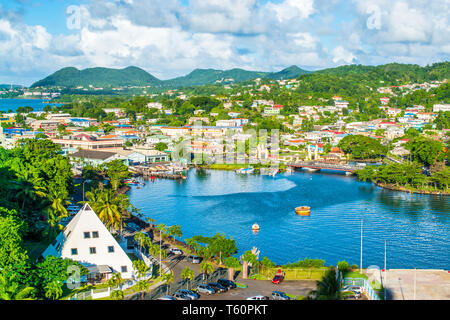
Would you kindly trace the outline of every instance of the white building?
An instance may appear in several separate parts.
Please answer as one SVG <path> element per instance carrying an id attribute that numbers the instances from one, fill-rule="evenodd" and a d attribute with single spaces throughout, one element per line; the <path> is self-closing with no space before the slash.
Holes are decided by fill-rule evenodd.
<path id="1" fill-rule="evenodd" d="M 122 248 L 88 204 L 85 204 L 81 210 L 76 214 L 65 228 L 49 246 L 42 255 L 43 257 L 50 256 L 54 256 L 62 258 L 68 258 L 77 261 L 89 269 L 88 280 L 95 280 L 99 281 L 109 279 L 112 273 L 120 272 L 123 279 L 129 279 L 134 278 L 134 270 L 131 260 Z"/>
<path id="2" fill-rule="evenodd" d="M 433 108 L 433 112 L 437 112 L 444 111 L 442 112 L 450 111 L 450 104 L 435 104 Z"/>

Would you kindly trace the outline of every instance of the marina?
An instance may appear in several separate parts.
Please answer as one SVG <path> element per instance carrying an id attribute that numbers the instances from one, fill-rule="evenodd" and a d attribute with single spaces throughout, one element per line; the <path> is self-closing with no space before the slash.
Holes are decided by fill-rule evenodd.
<path id="1" fill-rule="evenodd" d="M 191 169 L 186 180 L 179 182 L 162 179 L 139 188 L 133 186 L 129 192 L 130 200 L 143 214 L 167 225 L 181 224 L 184 239 L 197 235 L 212 236 L 218 232 L 234 238 L 240 254 L 256 246 L 261 251 L 261 255 L 281 264 L 308 258 L 324 259 L 329 266 L 343 260 L 360 265 L 360 237 L 361 219 L 364 218 L 364 232 L 363 263 L 365 267 L 372 265 L 382 266 L 384 262 L 384 245 L 387 240 L 389 268 L 428 268 L 449 269 L 450 257 L 445 253 L 450 252 L 450 197 L 410 194 L 382 189 L 370 183 L 359 182 L 354 177 L 343 174 L 326 174 L 297 171 L 292 174 L 278 174 L 275 178 L 260 174 L 238 175 L 231 171 L 209 170 L 207 174 L 198 175 L 195 169 Z M 293 211 L 300 205 L 310 207 L 313 212 L 309 217 L 301 218 Z M 256 221 L 260 229 L 253 233 L 251 227 Z"/>

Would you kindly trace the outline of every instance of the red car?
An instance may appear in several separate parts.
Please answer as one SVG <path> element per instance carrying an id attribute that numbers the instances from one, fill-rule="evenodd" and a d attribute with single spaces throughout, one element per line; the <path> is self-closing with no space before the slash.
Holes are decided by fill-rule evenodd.
<path id="1" fill-rule="evenodd" d="M 282 270 L 280 268 L 274 277 L 272 281 L 273 284 L 280 284 L 284 278 L 284 272 L 280 271 Z"/>

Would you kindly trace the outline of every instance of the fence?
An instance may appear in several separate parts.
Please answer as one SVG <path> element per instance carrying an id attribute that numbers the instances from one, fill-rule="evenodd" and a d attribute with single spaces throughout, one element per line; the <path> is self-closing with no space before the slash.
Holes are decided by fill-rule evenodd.
<path id="1" fill-rule="evenodd" d="M 303 279 L 312 280 L 318 280 L 322 279 L 322 278 L 325 273 L 327 269 L 323 268 L 299 268 L 289 269 L 281 268 L 285 275 L 285 280 L 305 280 Z M 259 269 L 258 273 L 270 279 L 272 279 L 280 268 L 269 268 L 262 266 Z"/>
<path id="2" fill-rule="evenodd" d="M 380 298 L 377 293 L 372 287 L 370 283 L 366 279 L 362 278 L 346 278 L 344 279 L 343 280 L 343 285 L 346 286 L 350 285 L 359 286 L 363 288 L 363 290 L 366 294 L 370 300 L 380 300 Z"/>

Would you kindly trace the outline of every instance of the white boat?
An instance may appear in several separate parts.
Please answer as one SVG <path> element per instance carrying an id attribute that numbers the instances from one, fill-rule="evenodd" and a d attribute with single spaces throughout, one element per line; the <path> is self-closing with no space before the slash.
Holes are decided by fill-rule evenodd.
<path id="1" fill-rule="evenodd" d="M 243 168 L 236 170 L 236 173 L 241 174 L 250 174 L 254 172 L 254 168 L 250 167 L 248 168 Z"/>

